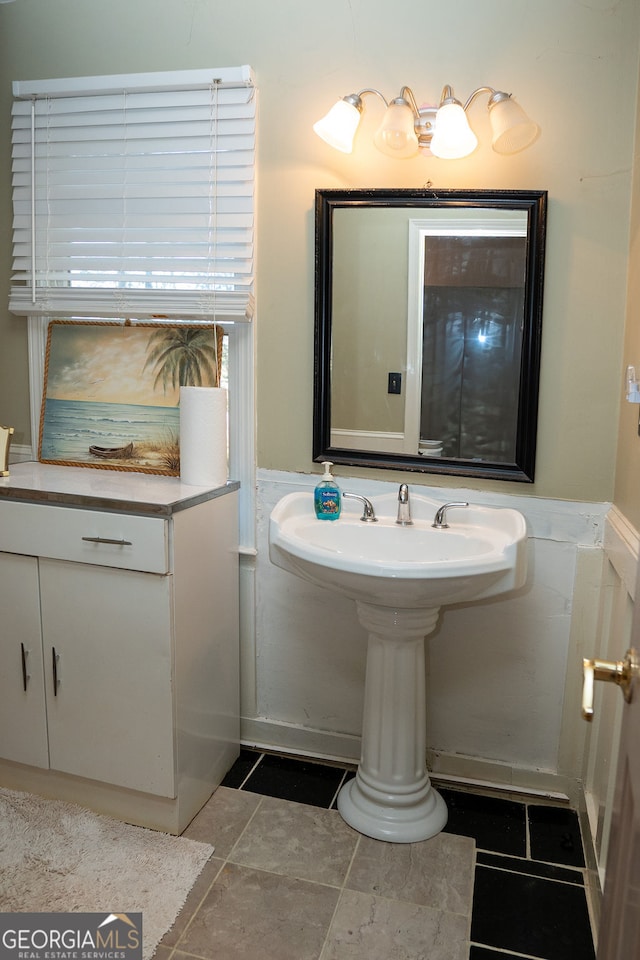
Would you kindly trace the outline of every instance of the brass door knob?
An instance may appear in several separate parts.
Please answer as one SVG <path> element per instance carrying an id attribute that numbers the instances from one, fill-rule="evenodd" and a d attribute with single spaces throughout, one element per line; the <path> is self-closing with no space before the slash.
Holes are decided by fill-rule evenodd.
<path id="1" fill-rule="evenodd" d="M 619 661 L 611 661 L 596 659 L 583 659 L 583 683 L 582 714 L 585 720 L 591 721 L 593 717 L 594 684 L 596 680 L 612 682 L 620 686 L 626 701 L 631 702 L 635 678 L 640 674 L 640 661 L 636 650 L 632 648 L 627 651 L 624 659 Z"/>

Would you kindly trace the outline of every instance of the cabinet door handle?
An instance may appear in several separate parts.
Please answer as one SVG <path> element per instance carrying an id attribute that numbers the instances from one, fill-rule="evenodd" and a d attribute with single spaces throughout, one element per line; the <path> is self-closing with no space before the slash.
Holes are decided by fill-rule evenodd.
<path id="1" fill-rule="evenodd" d="M 83 535 L 82 540 L 86 542 L 96 543 L 100 544 L 125 545 L 132 545 L 132 542 L 124 539 L 114 539 L 98 537 L 84 537 Z"/>
<path id="2" fill-rule="evenodd" d="M 27 683 L 30 678 L 27 672 L 26 658 L 30 652 L 25 649 L 24 643 L 21 642 L 21 663 L 22 667 L 23 689 L 25 693 L 27 690 Z"/>
<path id="3" fill-rule="evenodd" d="M 56 651 L 55 647 L 52 647 L 52 659 L 53 681 L 53 693 L 57 698 L 57 691 L 59 683 L 58 676 L 58 664 L 59 656 Z"/>

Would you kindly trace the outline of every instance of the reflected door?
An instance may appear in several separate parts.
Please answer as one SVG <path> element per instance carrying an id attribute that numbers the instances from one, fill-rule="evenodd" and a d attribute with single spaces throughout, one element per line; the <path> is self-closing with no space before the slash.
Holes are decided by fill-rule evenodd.
<path id="1" fill-rule="evenodd" d="M 441 457 L 475 461 L 513 463 L 516 459 L 519 389 L 522 351 L 526 248 L 526 237 L 455 236 L 424 236 L 424 257 L 423 340 L 420 439 L 422 443 L 439 440 L 442 444 Z"/>

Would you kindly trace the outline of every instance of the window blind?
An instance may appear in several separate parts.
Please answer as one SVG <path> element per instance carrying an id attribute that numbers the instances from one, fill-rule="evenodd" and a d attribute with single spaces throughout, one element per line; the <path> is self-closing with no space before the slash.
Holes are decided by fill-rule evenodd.
<path id="1" fill-rule="evenodd" d="M 15 83 L 12 119 L 13 173 L 13 265 L 9 309 L 18 314 L 189 318 L 221 321 L 250 319 L 253 309 L 253 271 L 256 92 L 251 68 L 246 67 Z"/>

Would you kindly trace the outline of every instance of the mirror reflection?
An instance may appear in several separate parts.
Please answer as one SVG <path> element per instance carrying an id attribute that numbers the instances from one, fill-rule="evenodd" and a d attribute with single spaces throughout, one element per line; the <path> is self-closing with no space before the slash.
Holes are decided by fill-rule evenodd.
<path id="1" fill-rule="evenodd" d="M 546 199 L 546 192 L 482 191 L 356 191 L 318 190 L 316 196 L 316 366 L 314 416 L 314 459 L 528 481 L 534 478 Z"/>

